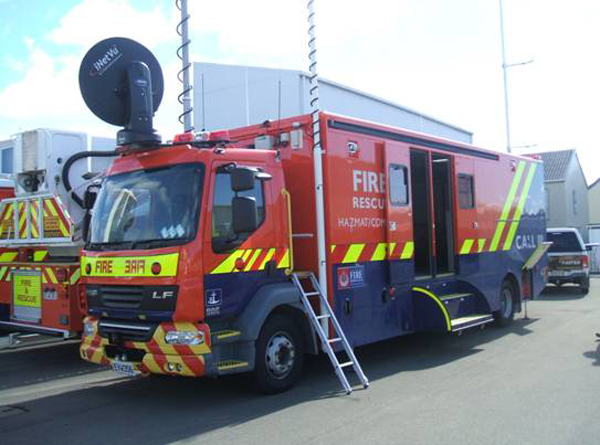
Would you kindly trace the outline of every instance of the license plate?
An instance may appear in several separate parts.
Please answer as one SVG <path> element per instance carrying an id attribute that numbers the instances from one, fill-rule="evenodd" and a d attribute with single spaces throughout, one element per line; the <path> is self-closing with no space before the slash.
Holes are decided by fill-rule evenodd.
<path id="1" fill-rule="evenodd" d="M 112 361 L 112 370 L 119 374 L 131 377 L 139 376 L 141 373 L 137 367 L 137 365 L 133 363 L 117 361 Z"/>
<path id="2" fill-rule="evenodd" d="M 559 277 L 568 275 L 568 272 L 559 270 L 554 270 L 556 271 L 551 271 L 549 272 L 549 276 L 559 276 Z"/>

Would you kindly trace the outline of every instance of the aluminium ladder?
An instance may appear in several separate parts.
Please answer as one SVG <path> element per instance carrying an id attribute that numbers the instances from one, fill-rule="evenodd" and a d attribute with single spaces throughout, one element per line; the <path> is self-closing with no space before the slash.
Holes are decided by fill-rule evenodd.
<path id="1" fill-rule="evenodd" d="M 368 388 L 369 384 L 368 380 L 364 374 L 344 333 L 327 300 L 324 296 L 317 280 L 312 272 L 296 272 L 291 275 L 293 282 L 300 291 L 302 302 L 307 312 L 312 325 L 319 337 L 324 350 L 325 350 L 334 368 L 336 374 L 347 394 L 351 394 L 352 389 L 344 372 L 344 368 L 352 366 L 364 388 Z M 340 364 L 332 345 L 339 342 L 342 344 L 344 350 L 349 358 L 349 361 Z M 309 297 L 318 295 L 323 313 L 317 316 L 309 300 Z M 325 324 L 325 329 L 321 323 L 323 319 L 332 321 L 335 336 L 329 339 L 327 331 L 329 327 L 329 323 Z M 302 287 L 301 279 L 310 279 L 314 291 L 307 291 Z"/>

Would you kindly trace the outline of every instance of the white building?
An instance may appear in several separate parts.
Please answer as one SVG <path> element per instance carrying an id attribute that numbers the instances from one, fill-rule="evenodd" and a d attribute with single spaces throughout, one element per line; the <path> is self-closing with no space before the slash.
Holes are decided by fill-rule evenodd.
<path id="1" fill-rule="evenodd" d="M 309 80 L 308 74 L 299 71 L 206 63 L 194 63 L 194 88 L 193 93 L 194 115 L 194 126 L 196 130 L 211 130 L 237 127 L 260 123 L 269 120 L 310 113 Z M 325 111 L 394 126 L 468 143 L 472 143 L 472 133 L 468 131 L 378 97 L 320 78 L 319 82 L 320 108 Z"/>

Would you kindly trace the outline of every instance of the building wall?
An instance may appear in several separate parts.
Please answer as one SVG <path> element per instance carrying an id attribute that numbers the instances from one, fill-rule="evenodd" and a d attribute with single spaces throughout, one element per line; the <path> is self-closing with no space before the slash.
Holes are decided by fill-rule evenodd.
<path id="1" fill-rule="evenodd" d="M 567 219 L 567 214 L 565 211 L 565 183 L 561 181 L 562 182 L 545 182 L 544 186 L 548 194 L 548 212 L 547 227 L 564 227 L 568 226 Z"/>
<path id="2" fill-rule="evenodd" d="M 578 228 L 585 242 L 588 242 L 587 225 L 589 221 L 588 206 L 588 192 L 586 180 L 575 156 L 572 157 L 567 170 L 564 184 L 565 202 L 564 210 L 566 221 L 566 226 Z"/>
<path id="3" fill-rule="evenodd" d="M 595 185 L 588 190 L 588 204 L 589 224 L 600 224 L 600 182 L 596 182 Z"/>
<path id="4" fill-rule="evenodd" d="M 310 113 L 309 93 L 310 89 L 308 75 L 298 71 L 204 63 L 194 63 L 194 88 L 193 92 L 194 116 L 194 125 L 197 130 L 205 129 L 209 130 L 238 127 L 286 117 Z M 372 95 L 320 78 L 319 89 L 321 110 L 413 130 L 467 143 L 472 142 L 472 133 Z"/>

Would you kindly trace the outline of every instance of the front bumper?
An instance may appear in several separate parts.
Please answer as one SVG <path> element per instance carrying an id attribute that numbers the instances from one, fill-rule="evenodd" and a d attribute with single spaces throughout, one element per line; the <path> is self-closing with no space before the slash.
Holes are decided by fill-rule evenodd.
<path id="1" fill-rule="evenodd" d="M 92 331 L 88 336 L 84 331 L 80 348 L 80 355 L 84 360 L 107 366 L 112 366 L 113 362 L 126 362 L 142 374 L 161 374 L 199 377 L 206 374 L 207 364 L 211 357 L 210 338 L 210 331 L 207 325 L 200 323 L 176 322 L 164 322 L 159 324 L 149 341 L 124 341 L 114 345 L 108 339 L 101 336 L 98 330 L 98 319 L 94 317 L 87 317 L 85 323 L 93 327 Z M 165 343 L 165 333 L 170 330 L 198 330 L 204 333 L 205 343 L 198 345 L 173 345 Z"/>

